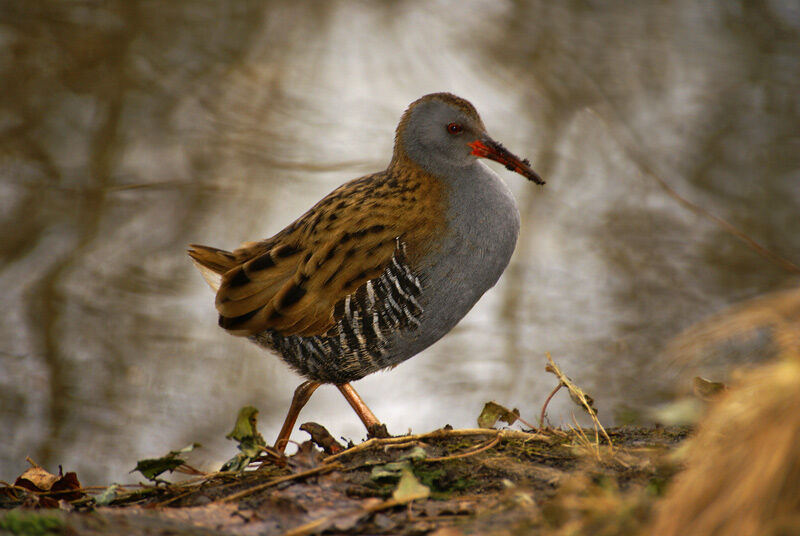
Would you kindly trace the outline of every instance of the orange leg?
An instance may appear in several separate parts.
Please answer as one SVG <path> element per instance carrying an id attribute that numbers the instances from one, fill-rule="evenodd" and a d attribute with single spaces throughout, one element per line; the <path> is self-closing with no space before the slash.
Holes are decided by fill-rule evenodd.
<path id="1" fill-rule="evenodd" d="M 355 390 L 349 383 L 335 385 L 339 390 L 357 414 L 366 428 L 369 437 L 390 437 L 386 429 L 385 425 L 382 425 Z"/>
<path id="2" fill-rule="evenodd" d="M 287 416 L 280 431 L 274 447 L 279 452 L 283 452 L 287 446 L 289 438 L 302 408 L 305 406 L 313 393 L 321 384 L 320 382 L 310 381 L 305 381 L 296 388 Z"/>

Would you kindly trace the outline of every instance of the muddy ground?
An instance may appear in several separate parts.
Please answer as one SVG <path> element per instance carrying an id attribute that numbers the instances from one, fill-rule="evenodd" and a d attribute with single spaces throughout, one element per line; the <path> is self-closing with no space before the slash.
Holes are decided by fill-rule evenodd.
<path id="1" fill-rule="evenodd" d="M 180 483 L 162 483 L 113 489 L 85 489 L 63 483 L 61 491 L 36 491 L 13 485 L 0 489 L 0 534 L 178 535 L 245 534 L 298 536 L 307 534 L 480 535 L 541 534 L 635 534 L 649 524 L 655 505 L 679 467 L 671 455 L 690 432 L 686 427 L 620 428 L 608 429 L 613 448 L 604 440 L 597 442 L 594 431 L 443 430 L 421 435 L 371 440 L 341 451 L 327 444 L 328 454 L 309 440 L 291 458 L 270 458 L 257 470 L 196 475 Z"/>

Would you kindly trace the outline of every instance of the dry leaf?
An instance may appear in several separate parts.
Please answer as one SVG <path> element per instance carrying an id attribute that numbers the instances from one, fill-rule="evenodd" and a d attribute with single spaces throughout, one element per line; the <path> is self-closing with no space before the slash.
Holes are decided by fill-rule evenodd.
<path id="1" fill-rule="evenodd" d="M 493 401 L 491 401 L 486 403 L 477 421 L 479 427 L 490 429 L 494 427 L 498 420 L 502 421 L 510 425 L 514 423 L 519 417 L 520 413 L 518 409 L 510 410 L 499 404 Z"/>
<path id="2" fill-rule="evenodd" d="M 335 440 L 325 427 L 317 423 L 312 422 L 308 422 L 300 425 L 300 430 L 307 432 L 311 435 L 311 440 L 321 448 L 328 454 L 335 454 L 344 450 L 344 447 Z"/>
<path id="3" fill-rule="evenodd" d="M 693 379 L 693 390 L 695 395 L 702 400 L 707 401 L 711 400 L 727 389 L 726 385 L 721 382 L 715 382 L 698 376 Z"/>
<path id="4" fill-rule="evenodd" d="M 37 465 L 29 468 L 18 477 L 14 484 L 16 486 L 22 487 L 31 491 L 40 492 L 50 490 L 59 477 L 47 471 L 43 468 Z"/>
<path id="5" fill-rule="evenodd" d="M 16 479 L 14 485 L 36 493 L 42 493 L 49 492 L 52 496 L 39 497 L 39 505 L 46 507 L 57 507 L 59 499 L 67 501 L 77 500 L 85 495 L 80 489 L 80 483 L 75 472 L 69 472 L 63 475 L 59 466 L 59 475 L 52 474 L 28 458 L 27 460 L 32 466 Z"/>
<path id="6" fill-rule="evenodd" d="M 572 379 L 565 375 L 555 363 L 548 352 L 547 356 L 549 363 L 545 367 L 545 371 L 556 375 L 562 385 L 566 387 L 572 401 L 593 417 L 597 417 L 597 410 L 594 406 L 594 399 L 586 393 L 572 381 Z"/>

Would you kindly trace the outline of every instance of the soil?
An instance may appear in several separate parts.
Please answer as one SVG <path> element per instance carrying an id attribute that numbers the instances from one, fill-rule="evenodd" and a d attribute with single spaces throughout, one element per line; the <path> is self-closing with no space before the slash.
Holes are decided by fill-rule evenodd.
<path id="1" fill-rule="evenodd" d="M 38 492 L 11 486 L 0 490 L 0 534 L 179 535 L 229 534 L 298 536 L 308 534 L 364 535 L 368 534 L 456 536 L 460 535 L 565 534 L 635 534 L 643 531 L 652 518 L 653 507 L 678 469 L 670 455 L 690 433 L 687 427 L 621 427 L 607 430 L 614 446 L 596 440 L 594 430 L 546 430 L 529 432 L 491 429 L 459 430 L 444 429 L 421 435 L 371 440 L 330 455 L 309 440 L 290 458 L 270 458 L 255 470 L 199 475 L 181 482 L 122 488 L 100 500 L 102 490 L 71 490 L 71 500 L 62 499 L 65 492 Z M 339 449 L 320 441 L 330 453 Z"/>

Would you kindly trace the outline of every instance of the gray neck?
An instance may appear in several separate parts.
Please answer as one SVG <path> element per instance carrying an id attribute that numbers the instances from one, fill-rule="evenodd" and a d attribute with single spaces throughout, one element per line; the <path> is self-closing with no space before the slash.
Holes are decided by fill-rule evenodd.
<path id="1" fill-rule="evenodd" d="M 442 105 L 442 103 L 434 100 L 417 105 L 411 112 L 406 122 L 399 130 L 399 137 L 394 151 L 404 151 L 409 158 L 427 172 L 440 178 L 465 176 L 477 161 L 477 157 L 471 155 L 471 150 L 464 137 L 455 137 L 445 133 L 444 125 L 453 122 L 466 123 L 467 119 L 460 115 L 453 109 Z M 478 118 L 478 124 L 482 129 L 482 124 Z"/>
<path id="2" fill-rule="evenodd" d="M 460 177 L 472 175 L 476 173 L 476 167 L 480 165 L 477 157 L 470 155 L 466 155 L 456 159 L 448 159 L 441 154 L 434 153 L 420 140 L 413 138 L 406 143 L 406 153 L 409 158 L 427 172 L 446 182 L 458 182 Z"/>
<path id="3" fill-rule="evenodd" d="M 471 166 L 462 169 L 460 175 L 448 175 L 441 179 L 446 186 L 447 218 L 448 235 L 455 242 L 449 245 L 465 256 L 475 255 L 486 259 L 480 260 L 489 264 L 485 269 L 476 269 L 476 276 L 485 273 L 492 272 L 489 278 L 495 277 L 488 286 L 492 286 L 506 266 L 515 247 L 520 225 L 520 215 L 511 191 L 502 179 L 484 164 L 476 159 Z M 463 247 L 458 245 L 459 240 L 470 247 Z"/>

